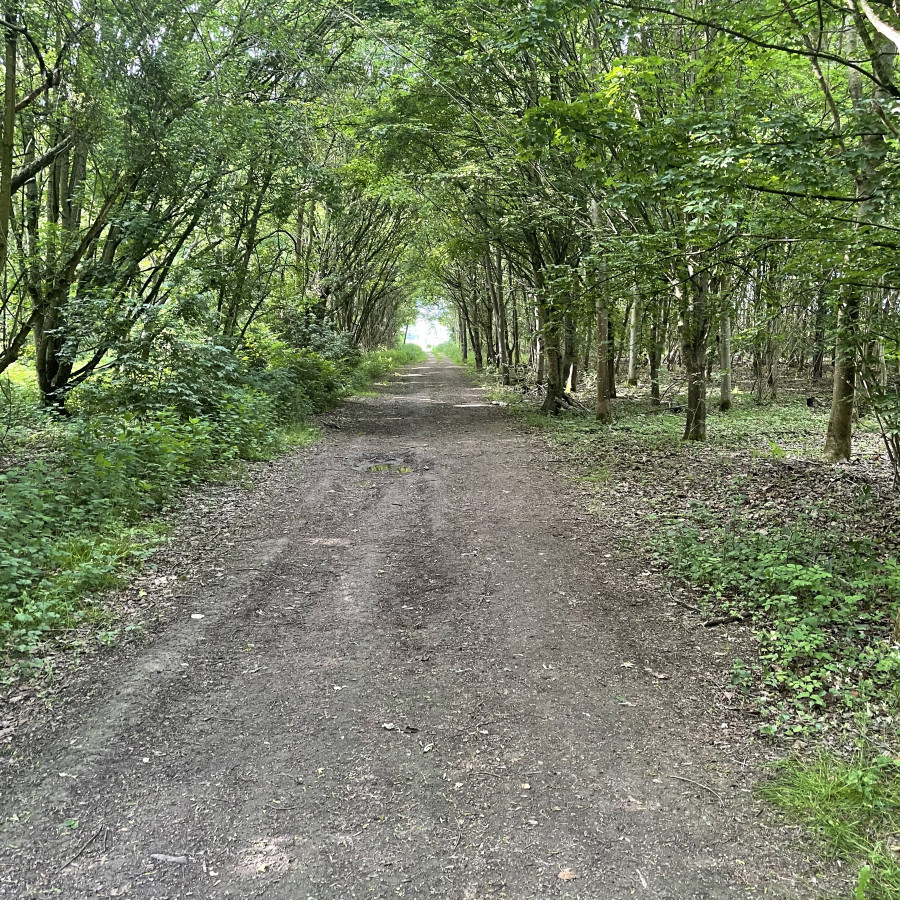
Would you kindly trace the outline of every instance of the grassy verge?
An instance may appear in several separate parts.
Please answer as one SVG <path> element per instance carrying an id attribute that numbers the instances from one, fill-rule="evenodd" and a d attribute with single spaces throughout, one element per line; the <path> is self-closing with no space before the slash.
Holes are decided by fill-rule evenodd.
<path id="1" fill-rule="evenodd" d="M 751 626 L 755 648 L 732 661 L 730 695 L 764 736 L 793 752 L 762 789 L 768 800 L 821 837 L 826 850 L 858 867 L 857 899 L 900 900 L 900 740 L 900 510 L 873 423 L 862 420 L 855 435 L 856 463 L 839 469 L 820 462 L 827 410 L 807 408 L 803 390 L 762 406 L 737 391 L 732 412 L 711 414 L 705 445 L 682 442 L 683 417 L 653 407 L 636 391 L 615 401 L 616 422 L 601 427 L 586 410 L 547 419 L 518 394 L 496 388 L 524 424 L 537 428 L 575 464 L 579 478 L 596 492 L 598 516 L 608 516 L 626 543 L 653 557 L 676 593 L 709 620 L 724 620 L 720 627 Z"/>
<path id="2" fill-rule="evenodd" d="M 779 808 L 792 820 L 805 826 L 818 836 L 827 855 L 855 863 L 858 867 L 854 900 L 898 900 L 900 893 L 900 774 L 898 760 L 891 755 L 874 753 L 869 747 L 845 758 L 833 753 L 822 753 L 811 758 L 792 757 L 777 766 L 776 776 L 763 786 L 762 795 Z"/>
<path id="3" fill-rule="evenodd" d="M 462 352 L 459 346 L 453 342 L 449 341 L 437 345 L 432 349 L 435 354 L 442 356 L 448 359 L 452 362 L 459 365 L 467 364 L 468 365 L 470 361 L 463 362 Z"/>
<path id="4" fill-rule="evenodd" d="M 205 383 L 194 370 L 186 377 L 175 369 L 151 385 L 133 377 L 97 383 L 72 396 L 70 417 L 49 416 L 37 409 L 33 379 L 17 366 L 4 381 L 9 413 L 5 466 L 0 478 L 0 679 L 9 682 L 46 668 L 50 652 L 62 634 L 86 625 L 100 643 L 113 643 L 117 631 L 102 593 L 122 583 L 167 535 L 157 516 L 176 504 L 185 490 L 198 483 L 233 478 L 248 461 L 268 459 L 314 440 L 319 432 L 307 419 L 396 368 L 426 358 L 419 347 L 410 345 L 363 355 L 342 366 L 311 354 L 294 353 L 278 368 L 237 368 Z"/>

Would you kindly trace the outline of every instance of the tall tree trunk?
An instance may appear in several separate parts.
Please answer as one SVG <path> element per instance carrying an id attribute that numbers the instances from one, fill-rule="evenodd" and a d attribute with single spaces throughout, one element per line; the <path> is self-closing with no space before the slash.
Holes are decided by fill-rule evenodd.
<path id="1" fill-rule="evenodd" d="M 513 301 L 512 310 L 513 344 L 513 365 L 517 368 L 521 365 L 520 356 L 520 333 L 518 309 L 518 304 L 515 291 L 511 295 Z"/>
<path id="2" fill-rule="evenodd" d="M 634 289 L 634 298 L 631 310 L 629 334 L 629 352 L 627 382 L 630 386 L 636 386 L 638 382 L 638 371 L 641 331 L 641 306 L 637 288 Z"/>
<path id="3" fill-rule="evenodd" d="M 11 190 L 15 129 L 17 45 L 17 26 L 18 14 L 17 3 L 7 2 L 4 6 L 5 17 L 11 26 L 4 29 L 4 63 L 5 69 L 2 132 L 0 139 L 0 279 L 2 279 L 2 304 L 5 311 L 8 300 L 6 289 L 6 269 L 9 253 L 9 227 L 11 208 Z"/>
<path id="4" fill-rule="evenodd" d="M 732 405 L 732 338 L 731 319 L 729 313 L 723 312 L 720 319 L 719 330 L 719 362 L 721 375 L 719 410 L 725 412 L 731 409 Z"/>
<path id="5" fill-rule="evenodd" d="M 825 352 L 825 331 L 826 305 L 824 295 L 824 291 L 820 291 L 817 298 L 814 322 L 812 363 L 811 379 L 821 379 L 823 375 Z"/>
<path id="6" fill-rule="evenodd" d="M 682 312 L 681 335 L 682 355 L 687 377 L 687 401 L 686 420 L 683 439 L 694 441 L 706 440 L 706 400 L 707 386 L 706 375 L 707 353 L 706 345 L 709 327 L 708 314 L 708 275 L 701 273 L 692 273 L 687 282 L 688 297 L 684 297 L 680 285 L 675 288 L 682 300 Z"/>
<path id="7" fill-rule="evenodd" d="M 597 299 L 597 336 L 596 419 L 605 424 L 609 424 L 612 420 L 612 414 L 610 402 L 609 377 L 609 361 L 612 356 L 610 345 L 609 324 L 609 316 L 604 301 Z"/>
<path id="8" fill-rule="evenodd" d="M 562 382 L 562 364 L 563 350 L 561 346 L 559 323 L 553 319 L 553 309 L 548 309 L 545 303 L 542 313 L 542 330 L 544 349 L 546 356 L 546 390 L 544 402 L 542 406 L 542 413 L 555 416 L 561 408 L 564 386 Z"/>
<path id="9" fill-rule="evenodd" d="M 565 347 L 563 373 L 563 381 L 567 392 L 577 391 L 578 364 L 577 359 L 577 328 L 575 320 L 571 314 L 567 314 L 565 318 Z"/>
<path id="10" fill-rule="evenodd" d="M 859 287 L 848 285 L 843 295 L 837 318 L 837 333 L 835 347 L 835 369 L 832 402 L 824 449 L 825 460 L 833 462 L 850 460 L 852 445 L 852 428 L 857 372 L 857 354 L 860 341 L 859 328 L 861 298 Z M 870 129 L 859 141 L 865 153 L 859 164 L 860 168 L 856 177 L 856 194 L 858 198 L 855 228 L 859 230 L 871 222 L 873 211 L 871 197 L 878 184 L 877 166 L 886 153 L 886 142 L 883 134 Z M 896 49 L 893 43 L 882 40 L 879 35 L 880 56 L 873 58 L 873 66 L 884 84 L 892 76 Z M 851 72 L 848 79 L 848 91 L 855 107 L 862 112 L 867 110 L 872 100 L 863 97 L 861 75 L 857 72 Z M 875 104 L 890 99 L 884 89 L 875 89 Z M 857 28 L 865 28 L 859 11 L 854 5 L 853 13 Z M 855 50 L 857 31 L 851 28 L 848 44 Z M 847 263 L 852 262 L 848 252 Z"/>
<path id="11" fill-rule="evenodd" d="M 506 310 L 506 302 L 503 281 L 503 259 L 499 249 L 495 260 L 489 251 L 485 257 L 487 276 L 494 309 L 494 318 L 496 322 L 496 336 L 498 360 L 503 385 L 510 385 L 510 351 Z"/>
<path id="12" fill-rule="evenodd" d="M 617 368 L 616 365 L 615 342 L 611 325 L 613 320 L 607 315 L 609 333 L 608 337 L 607 376 L 607 393 L 610 398 L 617 398 L 616 385 Z"/>
<path id="13" fill-rule="evenodd" d="M 852 422 L 857 371 L 856 348 L 860 306 L 858 288 L 849 287 L 838 316 L 833 393 L 831 410 L 827 429 L 824 456 L 827 461 L 834 462 L 850 460 L 852 440 Z"/>
<path id="14" fill-rule="evenodd" d="M 656 406 L 660 405 L 661 397 L 659 379 L 659 374 L 664 348 L 668 319 L 668 304 L 661 310 L 660 303 L 654 304 L 651 320 L 651 331 L 648 352 L 648 359 L 650 371 L 651 404 Z"/>
<path id="15" fill-rule="evenodd" d="M 470 321 L 468 322 L 469 328 L 469 332 L 474 358 L 476 371 L 481 371 L 484 366 L 481 337 L 478 326 Z"/>

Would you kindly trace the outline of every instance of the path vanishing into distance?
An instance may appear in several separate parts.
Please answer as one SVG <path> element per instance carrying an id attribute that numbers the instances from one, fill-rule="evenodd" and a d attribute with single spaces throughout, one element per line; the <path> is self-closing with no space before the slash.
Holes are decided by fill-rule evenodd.
<path id="1" fill-rule="evenodd" d="M 3 758 L 1 897 L 260 898 L 299 900 L 326 898 L 687 898 L 816 896 L 815 866 L 751 793 L 758 769 L 736 721 L 716 704 L 731 664 L 713 635 L 655 589 L 645 563 L 623 551 L 603 526 L 592 523 L 577 487 L 559 469 L 541 438 L 522 432 L 461 367 L 433 360 L 397 374 L 377 397 L 356 398 L 332 416 L 323 442 L 264 467 L 254 489 L 232 492 L 229 510 L 208 509 L 209 551 L 177 584 L 169 615 L 147 640 L 104 656 L 92 679 L 65 689 L 56 714 Z"/>

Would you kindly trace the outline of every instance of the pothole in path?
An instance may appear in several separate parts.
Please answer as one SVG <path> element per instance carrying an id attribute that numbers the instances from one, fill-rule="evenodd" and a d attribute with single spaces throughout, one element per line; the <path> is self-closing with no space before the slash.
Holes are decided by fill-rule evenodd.
<path id="1" fill-rule="evenodd" d="M 353 465 L 354 470 L 377 474 L 394 474 L 403 475 L 412 473 L 416 461 L 412 453 L 404 453 L 387 456 L 372 457 L 361 460 Z"/>

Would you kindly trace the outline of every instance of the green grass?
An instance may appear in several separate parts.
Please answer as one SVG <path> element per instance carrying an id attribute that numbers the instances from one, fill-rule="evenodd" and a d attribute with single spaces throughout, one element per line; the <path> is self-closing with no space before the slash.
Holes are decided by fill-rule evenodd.
<path id="1" fill-rule="evenodd" d="M 893 757 L 859 750 L 852 758 L 846 759 L 826 752 L 808 759 L 793 757 L 780 763 L 776 768 L 774 777 L 761 788 L 762 796 L 783 811 L 791 820 L 807 827 L 821 839 L 825 852 L 832 856 L 846 861 L 858 868 L 855 896 L 857 900 L 900 900 L 900 763 Z"/>
<path id="2" fill-rule="evenodd" d="M 455 342 L 447 341 L 433 347 L 432 351 L 439 356 L 442 356 L 454 363 L 460 365 L 464 364 L 462 357 L 462 353 L 461 349 Z M 470 364 L 467 360 L 465 364 Z"/>
<path id="3" fill-rule="evenodd" d="M 408 343 L 391 349 L 374 351 L 364 355 L 358 369 L 361 376 L 370 381 L 376 381 L 385 375 L 407 365 L 425 361 L 428 355 L 417 345 Z"/>
<path id="4" fill-rule="evenodd" d="M 298 449 L 315 443 L 321 436 L 321 429 L 316 426 L 303 423 L 288 425 L 281 429 L 281 439 L 284 445 L 285 449 Z"/>

